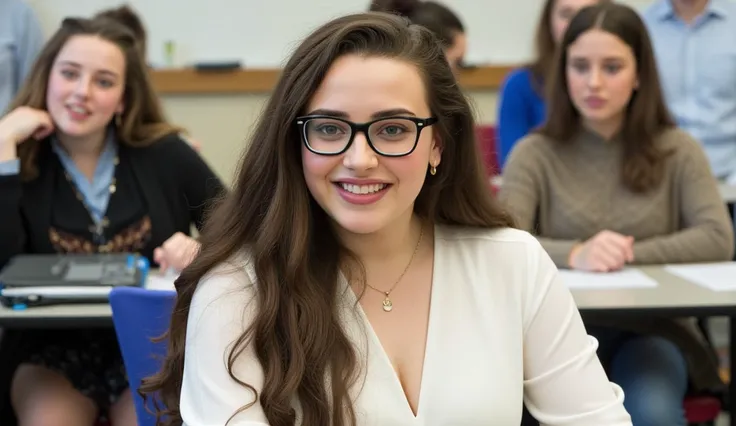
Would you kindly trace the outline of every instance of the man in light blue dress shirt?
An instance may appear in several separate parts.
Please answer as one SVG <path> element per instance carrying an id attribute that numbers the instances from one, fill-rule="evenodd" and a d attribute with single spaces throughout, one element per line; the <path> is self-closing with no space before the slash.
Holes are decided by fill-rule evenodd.
<path id="1" fill-rule="evenodd" d="M 702 143 L 716 177 L 722 180 L 736 179 L 736 3 L 732 0 L 658 0 L 644 12 L 643 17 L 652 38 L 666 100 L 679 125 Z"/>
<path id="2" fill-rule="evenodd" d="M 9 103 L 14 97 L 31 68 L 45 41 L 40 25 L 31 8 L 24 0 L 0 0 L 0 115 L 5 114 Z"/>

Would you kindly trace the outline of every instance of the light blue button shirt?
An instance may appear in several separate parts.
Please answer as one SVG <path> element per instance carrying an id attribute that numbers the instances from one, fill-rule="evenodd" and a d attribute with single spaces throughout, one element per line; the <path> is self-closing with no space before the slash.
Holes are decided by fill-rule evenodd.
<path id="1" fill-rule="evenodd" d="M 0 115 L 4 114 L 9 103 L 14 97 L 30 70 L 45 41 L 40 25 L 31 8 L 24 0 L 0 0 Z"/>
<path id="2" fill-rule="evenodd" d="M 702 143 L 715 175 L 722 179 L 736 173 L 736 2 L 729 0 L 710 0 L 703 14 L 689 24 L 681 20 L 674 10 L 669 0 L 659 0 L 644 12 L 643 17 L 652 38 L 666 101 L 679 126 L 685 130 Z"/>
<path id="3" fill-rule="evenodd" d="M 52 148 L 59 158 L 62 165 L 71 178 L 74 184 L 90 210 L 90 214 L 97 223 L 105 216 L 110 196 L 110 186 L 113 180 L 115 172 L 115 159 L 117 156 L 117 143 L 115 142 L 114 133 L 109 131 L 105 146 L 98 161 L 93 177 L 91 181 L 81 172 L 68 154 L 63 149 L 55 139 L 52 140 Z"/>

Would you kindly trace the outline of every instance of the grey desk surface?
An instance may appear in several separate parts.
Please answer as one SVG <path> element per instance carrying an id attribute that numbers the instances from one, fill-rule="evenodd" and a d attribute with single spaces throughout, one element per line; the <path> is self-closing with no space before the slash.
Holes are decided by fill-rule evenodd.
<path id="1" fill-rule="evenodd" d="M 696 311 L 720 308 L 724 310 L 730 309 L 736 311 L 736 292 L 714 292 L 691 283 L 667 272 L 659 265 L 639 268 L 657 281 L 659 285 L 653 288 L 620 289 L 612 290 L 573 290 L 573 296 L 579 308 L 585 311 L 605 311 L 609 310 L 642 311 L 662 309 L 682 310 L 684 315 L 688 315 L 687 310 Z M 31 319 L 66 320 L 89 318 L 105 319 L 111 317 L 111 310 L 108 304 L 82 304 L 78 305 L 65 305 L 30 308 L 18 311 L 0 306 L 0 320 L 11 328 L 13 319 L 21 321 Z"/>
<path id="2" fill-rule="evenodd" d="M 691 283 L 675 275 L 669 273 L 661 266 L 649 266 L 638 268 L 658 282 L 658 287 L 648 288 L 620 289 L 610 290 L 576 290 L 572 292 L 579 309 L 591 311 L 610 310 L 644 311 L 649 310 L 704 310 L 719 308 L 726 310 L 731 309 L 736 312 L 736 291 L 728 291 L 716 292 Z"/>
<path id="3" fill-rule="evenodd" d="M 40 320 L 47 319 L 51 321 L 57 320 L 71 322 L 75 320 L 96 319 L 104 320 L 112 318 L 112 312 L 108 303 L 97 303 L 93 304 L 74 304 L 45 306 L 33 307 L 21 310 L 16 310 L 0 305 L 0 321 L 4 326 L 12 328 L 14 319 L 20 322 L 30 320 Z M 148 285 L 152 285 L 152 280 L 149 275 Z M 157 282 L 155 285 L 160 288 L 161 284 Z M 158 272 L 155 269 L 153 273 Z"/>

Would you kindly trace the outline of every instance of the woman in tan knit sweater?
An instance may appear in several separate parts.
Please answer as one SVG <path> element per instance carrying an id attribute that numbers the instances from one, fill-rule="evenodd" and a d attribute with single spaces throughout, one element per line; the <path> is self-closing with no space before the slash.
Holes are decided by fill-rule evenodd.
<path id="1" fill-rule="evenodd" d="M 733 230 L 700 144 L 675 126 L 663 102 L 653 53 L 646 29 L 635 11 L 621 4 L 601 4 L 583 9 L 572 21 L 564 37 L 550 88 L 548 122 L 537 132 L 525 138 L 515 148 L 504 171 L 504 182 L 500 195 L 515 216 L 520 227 L 534 233 L 559 267 L 602 272 L 617 270 L 628 264 L 651 264 L 730 260 L 733 250 Z M 690 385 L 699 390 L 720 388 L 715 359 L 697 330 L 682 321 L 654 318 L 643 321 L 588 321 L 588 330 L 600 340 L 599 355 L 607 365 L 611 380 L 622 386 L 626 395 L 625 404 L 635 425 L 686 426 L 681 402 Z"/>

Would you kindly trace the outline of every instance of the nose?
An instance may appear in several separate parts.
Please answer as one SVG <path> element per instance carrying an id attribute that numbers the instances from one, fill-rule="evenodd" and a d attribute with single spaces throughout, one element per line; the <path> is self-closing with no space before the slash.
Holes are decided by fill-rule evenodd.
<path id="1" fill-rule="evenodd" d="M 345 167 L 356 171 L 369 170 L 376 167 L 378 163 L 377 155 L 370 146 L 364 133 L 360 132 L 354 136 L 353 142 L 343 157 L 343 163 Z"/>
<path id="2" fill-rule="evenodd" d="M 91 87 L 91 80 L 88 76 L 83 76 L 77 80 L 77 84 L 75 88 L 74 93 L 77 97 L 86 98 L 89 96 Z"/>
<path id="3" fill-rule="evenodd" d="M 602 80 L 601 70 L 597 67 L 593 67 L 590 71 L 588 80 L 588 84 L 590 88 L 597 88 L 601 86 Z"/>

